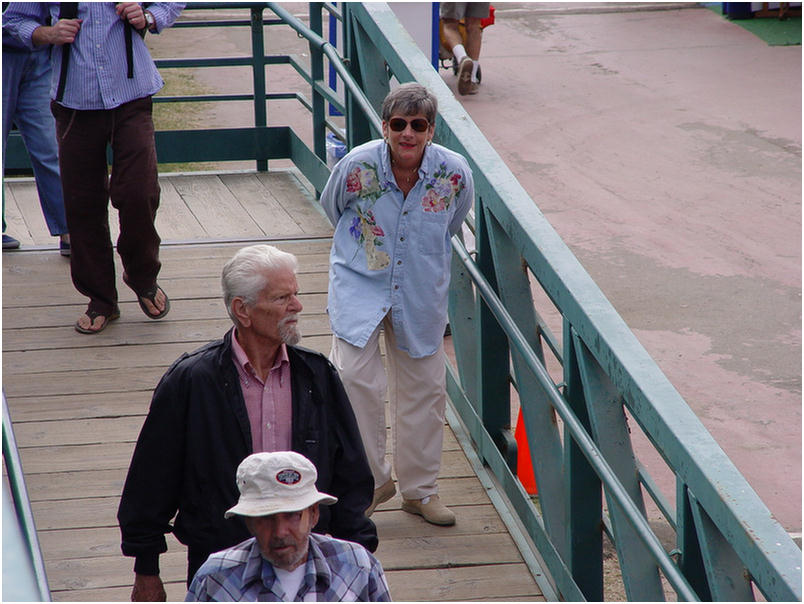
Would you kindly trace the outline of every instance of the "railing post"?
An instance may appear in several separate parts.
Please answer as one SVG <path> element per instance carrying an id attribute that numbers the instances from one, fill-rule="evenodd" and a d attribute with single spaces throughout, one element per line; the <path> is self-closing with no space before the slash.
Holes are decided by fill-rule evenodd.
<path id="1" fill-rule="evenodd" d="M 361 61 L 380 61 L 384 64 L 383 58 L 376 53 L 370 53 L 373 56 L 365 56 L 369 53 L 361 52 L 360 36 L 365 34 L 360 30 L 360 26 L 353 17 L 349 1 L 342 4 L 343 10 L 344 40 L 344 53 L 348 66 L 350 74 L 355 81 L 361 88 L 365 88 L 361 68 Z M 345 93 L 346 117 L 346 127 L 347 147 L 351 149 L 372 139 L 372 134 L 368 119 L 363 114 L 352 93 L 347 89 Z"/>
<path id="2" fill-rule="evenodd" d="M 702 601 L 712 601 L 712 595 L 707 579 L 700 544 L 694 522 L 687 485 L 677 478 L 676 483 L 676 540 L 679 557 L 677 561 L 679 568 L 691 585 L 699 595 Z"/>
<path id="3" fill-rule="evenodd" d="M 254 102 L 254 114 L 255 128 L 261 128 L 267 126 L 266 95 L 265 58 L 262 7 L 251 7 L 252 61 Z M 267 160 L 257 158 L 256 167 L 258 171 L 268 171 L 268 165 Z M 254 136 L 258 136 L 256 129 Z M 259 143 L 255 146 L 259 149 Z"/>
<path id="4" fill-rule="evenodd" d="M 313 139 L 313 151 L 322 161 L 326 162 L 326 105 L 324 97 L 316 90 L 315 82 L 324 85 L 324 52 L 317 46 L 310 41 L 309 45 L 311 57 L 311 78 L 313 82 L 312 91 L 312 117 Z M 323 38 L 322 15 L 322 2 L 310 2 L 309 7 L 309 21 L 310 29 Z"/>
<path id="5" fill-rule="evenodd" d="M 512 472 L 516 473 L 517 457 L 516 443 L 511 435 L 510 424 L 510 370 L 509 349 L 506 335 L 481 297 L 476 297 L 478 324 L 478 373 L 477 402 L 481 407 L 477 410 L 488 432 L 505 459 Z M 477 195 L 475 204 L 477 261 L 478 268 L 495 292 L 499 291 L 492 253 L 488 227 L 481 196 Z"/>
<path id="6" fill-rule="evenodd" d="M 567 481 L 567 536 L 568 566 L 573 579 L 588 601 L 603 601 L 603 572 L 602 541 L 603 529 L 601 480 L 566 428 L 564 442 L 565 446 Z M 586 408 L 571 324 L 564 318 L 563 334 L 565 398 L 579 420 L 591 434 L 590 421 Z"/>

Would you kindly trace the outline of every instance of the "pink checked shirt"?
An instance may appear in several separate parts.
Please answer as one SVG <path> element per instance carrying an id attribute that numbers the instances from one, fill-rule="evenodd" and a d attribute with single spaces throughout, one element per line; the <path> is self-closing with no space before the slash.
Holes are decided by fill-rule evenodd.
<path id="1" fill-rule="evenodd" d="M 232 338 L 233 359 L 236 365 L 250 423 L 253 446 L 253 452 L 291 451 L 291 430 L 292 406 L 290 369 L 286 346 L 282 344 L 277 355 L 275 362 L 264 383 L 257 377 L 245 352 L 237 340 L 236 331 Z"/>

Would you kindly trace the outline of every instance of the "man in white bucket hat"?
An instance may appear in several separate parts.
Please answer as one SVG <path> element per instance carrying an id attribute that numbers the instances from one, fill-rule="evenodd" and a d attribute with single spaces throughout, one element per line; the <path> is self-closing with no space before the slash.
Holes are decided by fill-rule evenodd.
<path id="1" fill-rule="evenodd" d="M 332 505 L 338 499 L 316 489 L 317 470 L 305 456 L 289 451 L 252 454 L 242 461 L 237 470 L 236 480 L 240 495 L 238 503 L 225 512 L 224 517 L 242 516 L 252 537 L 235 546 L 211 555 L 198 571 L 189 588 L 186 601 L 391 601 L 382 566 L 362 545 L 311 532 L 319 518 L 319 504 Z"/>

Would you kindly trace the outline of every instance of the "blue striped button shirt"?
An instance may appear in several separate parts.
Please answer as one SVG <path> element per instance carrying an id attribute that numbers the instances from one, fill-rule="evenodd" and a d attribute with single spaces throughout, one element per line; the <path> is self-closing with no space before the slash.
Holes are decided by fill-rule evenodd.
<path id="1" fill-rule="evenodd" d="M 67 108 L 83 110 L 112 109 L 130 101 L 153 95 L 161 89 L 164 83 L 141 36 L 134 32 L 132 43 L 134 69 L 132 79 L 127 78 L 127 60 L 123 21 L 117 14 L 113 2 L 81 2 L 78 8 L 78 19 L 82 19 L 81 27 L 72 46 L 68 74 L 62 104 Z M 60 2 L 44 3 L 28 2 L 24 3 L 11 3 L 3 15 L 3 31 L 33 50 L 32 36 L 35 29 L 45 23 L 48 15 L 54 24 L 58 19 Z M 184 7 L 184 3 L 160 2 L 150 4 L 147 9 L 153 15 L 157 32 L 172 25 Z M 51 97 L 55 99 L 61 68 L 62 46 L 54 46 L 51 55 L 52 70 Z"/>
<path id="2" fill-rule="evenodd" d="M 305 565 L 305 575 L 297 594 L 289 596 L 285 593 L 270 563 L 262 558 L 256 538 L 252 537 L 236 546 L 211 555 L 195 575 L 188 592 L 185 601 L 382 601 L 390 601 L 390 596 L 382 567 L 378 560 L 363 547 L 357 544 L 312 533 L 309 538 L 308 556 Z"/>

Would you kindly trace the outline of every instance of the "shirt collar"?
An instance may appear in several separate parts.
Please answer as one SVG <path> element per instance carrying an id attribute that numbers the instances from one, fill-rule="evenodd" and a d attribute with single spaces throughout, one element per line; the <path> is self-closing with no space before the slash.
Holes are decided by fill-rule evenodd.
<path id="1" fill-rule="evenodd" d="M 389 182 L 393 182 L 391 163 L 390 148 L 388 144 L 381 140 L 381 165 L 383 172 L 383 180 Z M 419 169 L 420 175 L 423 173 L 425 178 L 428 173 L 435 172 L 431 168 L 430 164 L 436 161 L 433 145 L 425 145 L 422 161 Z"/>
<path id="2" fill-rule="evenodd" d="M 326 557 L 321 551 L 313 535 L 310 536 L 309 541 L 308 560 L 305 581 L 309 580 L 312 584 L 312 576 L 314 576 L 316 584 L 320 584 L 328 588 L 331 584 L 332 578 L 332 574 L 330 566 L 326 561 Z M 325 589 L 319 589 L 319 593 L 324 593 Z"/>
<path id="3" fill-rule="evenodd" d="M 323 594 L 322 590 L 315 588 L 320 583 L 327 588 L 331 583 L 331 572 L 322 553 L 313 538 L 308 538 L 308 551 L 303 580 L 299 590 L 302 597 L 312 590 Z M 252 542 L 248 556 L 241 579 L 242 591 L 245 592 L 249 585 L 256 581 L 262 581 L 266 589 L 275 593 L 274 586 L 277 582 L 277 577 L 272 565 L 262 557 L 256 537 L 252 537 Z M 295 598 L 296 594 L 284 594 L 288 597 Z"/>
<path id="4" fill-rule="evenodd" d="M 235 363 L 239 370 L 247 376 L 252 377 L 256 377 L 250 361 L 245 351 L 239 343 L 236 336 L 236 328 L 233 327 L 231 332 L 232 352 Z M 289 363 L 289 359 L 286 346 L 283 342 L 280 347 L 271 370 L 272 371 L 280 367 L 285 363 Z"/>

